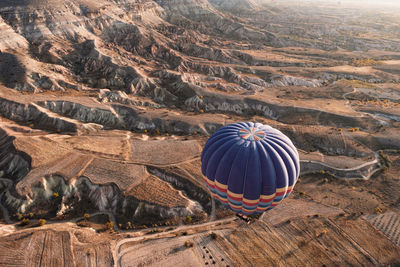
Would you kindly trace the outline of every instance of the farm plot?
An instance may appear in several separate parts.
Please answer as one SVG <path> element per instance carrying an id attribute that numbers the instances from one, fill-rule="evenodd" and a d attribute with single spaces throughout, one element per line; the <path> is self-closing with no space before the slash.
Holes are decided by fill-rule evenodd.
<path id="1" fill-rule="evenodd" d="M 73 251 L 72 251 L 70 235 L 67 231 L 37 231 L 29 233 L 22 233 L 5 237 L 0 240 L 0 266 L 74 266 Z"/>
<path id="2" fill-rule="evenodd" d="M 400 246 L 400 217 L 397 213 L 391 212 L 387 212 L 387 213 L 376 215 L 369 215 L 365 216 L 365 219 L 369 221 L 369 222 L 383 233 L 395 244 Z"/>
<path id="3" fill-rule="evenodd" d="M 181 236 L 176 238 L 162 239 L 152 241 L 148 241 L 128 248 L 121 252 L 121 256 L 119 266 L 220 266 L 218 267 L 235 266 L 226 254 L 216 245 L 215 241 L 211 238 L 209 233 L 206 234 L 203 234 L 187 236 Z"/>
<path id="4" fill-rule="evenodd" d="M 372 249 L 373 245 L 363 241 L 367 239 L 371 241 L 369 233 L 375 231 L 371 227 L 364 229 L 364 225 L 354 221 L 354 227 L 360 231 L 358 235 L 350 235 L 346 232 L 336 223 L 329 219 L 318 217 L 311 217 L 309 218 L 297 219 L 277 225 L 271 226 L 259 222 L 249 225 L 245 225 L 236 229 L 222 238 L 217 242 L 219 247 L 221 247 L 238 266 L 320 266 L 324 265 L 328 266 L 339 265 L 379 265 L 380 253 L 391 253 L 399 255 L 400 250 L 393 250 L 393 247 L 385 248 L 378 251 Z M 360 246 L 361 243 L 366 246 Z"/>
<path id="5" fill-rule="evenodd" d="M 144 141 L 136 140 L 131 140 L 131 161 L 137 163 L 141 163 L 151 165 L 166 165 L 175 164 L 193 159 L 200 156 L 201 150 L 200 144 L 196 141 L 161 140 Z"/>
<path id="6" fill-rule="evenodd" d="M 81 152 L 86 153 L 92 154 L 101 157 L 109 157 L 119 159 L 124 159 L 123 157 L 124 153 L 129 151 L 129 144 L 127 140 L 129 137 L 129 135 L 122 135 L 118 136 L 74 136 L 69 138 L 64 141 L 75 149 Z"/>
<path id="7" fill-rule="evenodd" d="M 123 191 L 130 187 L 138 184 L 149 175 L 143 165 L 127 164 L 106 159 L 95 158 L 89 165 L 81 175 L 87 177 L 94 183 L 101 184 L 113 182 Z"/>
<path id="8" fill-rule="evenodd" d="M 186 207 L 189 203 L 187 198 L 179 191 L 175 190 L 172 186 L 165 182 L 150 174 L 143 182 L 129 190 L 126 194 L 135 196 L 137 199 L 167 207 Z"/>

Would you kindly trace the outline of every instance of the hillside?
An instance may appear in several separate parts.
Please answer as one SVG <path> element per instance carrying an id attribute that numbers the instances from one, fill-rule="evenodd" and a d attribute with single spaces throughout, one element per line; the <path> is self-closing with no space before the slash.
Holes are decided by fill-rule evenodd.
<path id="1" fill-rule="evenodd" d="M 0 2 L 0 266 L 60 266 L 61 262 L 73 266 L 266 266 L 356 266 L 398 266 L 400 257 L 400 46 L 400 21 L 397 8 L 376 8 L 345 3 L 244 0 L 225 1 L 215 0 L 19 0 Z M 200 166 L 200 155 L 207 138 L 220 127 L 238 121 L 255 121 L 271 125 L 289 136 L 298 149 L 301 160 L 301 177 L 291 197 L 278 207 L 248 225 L 213 199 L 203 182 Z M 40 226 L 39 219 L 45 219 L 47 224 Z"/>

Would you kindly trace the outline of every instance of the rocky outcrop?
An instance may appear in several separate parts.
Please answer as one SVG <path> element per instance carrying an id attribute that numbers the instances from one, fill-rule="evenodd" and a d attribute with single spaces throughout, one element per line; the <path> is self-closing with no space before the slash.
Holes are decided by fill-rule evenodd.
<path id="1" fill-rule="evenodd" d="M 154 108 L 159 108 L 163 107 L 162 105 L 158 104 L 155 103 L 146 99 L 135 98 L 127 95 L 125 92 L 119 91 L 111 91 L 107 89 L 101 89 L 98 97 L 99 101 L 103 103 L 118 103 L 127 105 L 138 106 L 142 106 Z"/>
<path id="2" fill-rule="evenodd" d="M 37 104 L 62 116 L 76 120 L 83 123 L 92 123 L 103 126 L 107 129 L 123 129 L 142 132 L 143 130 L 164 132 L 174 134 L 191 134 L 194 132 L 205 134 L 210 134 L 223 125 L 219 122 L 203 119 L 198 119 L 194 120 L 189 116 L 170 115 L 160 117 L 163 112 L 162 110 L 158 111 L 144 113 L 133 107 L 116 104 L 111 105 L 107 108 L 90 107 L 82 104 L 68 101 L 44 101 Z"/>
<path id="3" fill-rule="evenodd" d="M 11 180 L 15 182 L 22 178 L 30 171 L 31 167 L 31 160 L 30 156 L 23 152 L 16 149 L 13 143 L 13 141 L 15 138 L 7 134 L 4 130 L 0 128 L 0 178 L 6 178 Z"/>
<path id="4" fill-rule="evenodd" d="M 182 177 L 170 170 L 161 169 L 156 167 L 148 167 L 148 171 L 152 174 L 165 181 L 172 185 L 176 190 L 181 190 L 191 199 L 195 200 L 201 204 L 205 210 L 209 213 L 211 210 L 211 204 L 209 200 L 210 195 L 207 190 L 202 189 L 192 181 L 188 178 Z"/>
<path id="5" fill-rule="evenodd" d="M 307 118 L 308 124 L 315 125 L 323 125 L 337 127 L 348 128 L 357 127 L 367 129 L 378 127 L 380 123 L 379 121 L 371 117 L 358 117 L 342 115 L 320 110 L 314 109 L 290 106 L 286 106 L 273 103 L 269 103 L 251 98 L 241 98 L 230 96 L 225 96 L 214 94 L 205 94 L 201 98 L 194 96 L 185 100 L 186 109 L 193 110 L 203 109 L 210 112 L 217 112 L 230 113 L 240 115 L 259 115 L 285 123 L 290 124 L 297 124 L 300 118 L 301 119 Z"/>
<path id="6" fill-rule="evenodd" d="M 35 212 L 45 208 L 45 212 L 54 212 L 59 216 L 63 216 L 80 209 L 79 206 L 84 205 L 86 210 L 105 212 L 112 214 L 119 214 L 130 220 L 142 219 L 147 216 L 151 217 L 155 220 L 162 220 L 191 215 L 195 213 L 203 212 L 201 207 L 194 208 L 193 206 L 187 207 L 166 207 L 136 199 L 134 196 L 124 195 L 115 184 L 94 184 L 87 178 L 82 176 L 68 182 L 62 177 L 58 175 L 52 175 L 43 178 L 39 183 L 32 186 L 30 195 L 24 196 L 17 195 L 8 189 L 4 190 L 3 202 L 11 210 L 23 213 Z M 54 193 L 58 195 L 54 199 Z"/>
<path id="7" fill-rule="evenodd" d="M 18 57 L 10 53 L 2 53 L 0 50 L 0 82 L 6 86 L 11 88 L 22 89 L 26 89 L 22 91 L 33 91 L 32 86 L 26 85 L 26 68 L 21 62 Z"/>
<path id="8" fill-rule="evenodd" d="M 259 11 L 260 7 L 256 1 L 250 0 L 233 0 L 229 1 L 219 0 L 209 0 L 209 2 L 221 9 L 224 10 L 229 10 L 238 12 L 243 11 L 253 11 L 258 9 Z"/>
<path id="9" fill-rule="evenodd" d="M 75 132 L 79 129 L 76 123 L 66 118 L 62 118 L 58 116 L 51 114 L 47 113 L 35 104 L 24 104 L 3 98 L 0 98 L 0 114 L 1 116 L 14 121 L 25 124 L 31 124 L 37 128 L 49 130 L 54 131 L 71 132 Z"/>
<path id="10" fill-rule="evenodd" d="M 130 91 L 131 85 L 134 80 L 140 76 L 138 74 L 133 67 L 123 67 L 113 62 L 112 58 L 108 57 L 97 50 L 94 41 L 90 40 L 77 45 L 73 53 L 66 56 L 64 60 L 64 64 L 69 67 L 77 74 L 79 74 L 79 81 L 92 87 L 115 89 L 122 89 L 129 93 Z"/>
<path id="11" fill-rule="evenodd" d="M 273 71 L 267 78 L 260 75 L 250 75 L 248 65 L 276 67 L 312 67 L 326 64 L 325 60 L 317 59 L 317 61 L 265 59 L 254 54 L 257 50 L 262 51 L 265 47 L 290 46 L 320 47 L 320 41 L 310 42 L 310 39 L 316 40 L 316 36 L 335 36 L 341 34 L 334 27 L 320 26 L 302 28 L 302 20 L 290 20 L 294 15 L 287 10 L 276 7 L 262 6 L 261 2 L 253 0 L 235 0 L 231 1 L 209 0 L 176 0 L 172 1 L 154 0 L 129 0 L 121 2 L 98 1 L 90 3 L 82 0 L 69 0 L 58 2 L 52 0 L 40 1 L 4 2 L 0 10 L 1 41 L 0 46 L 0 81 L 8 87 L 23 91 L 31 92 L 67 90 L 71 89 L 76 90 L 83 86 L 120 91 L 130 94 L 148 97 L 160 103 L 176 100 L 168 87 L 168 80 L 159 80 L 152 75 L 167 70 L 180 72 L 195 76 L 199 74 L 203 76 L 198 82 L 182 81 L 176 85 L 188 88 L 195 86 L 205 86 L 226 92 L 242 91 L 248 93 L 264 90 L 269 87 L 292 86 L 321 87 L 323 81 L 330 83 L 340 78 L 365 80 L 371 82 L 396 81 L 393 77 L 381 73 L 375 77 L 330 72 L 314 74 L 313 78 Z M 382 44 L 385 48 L 393 46 L 389 41 L 380 39 L 380 45 L 371 39 L 367 40 L 353 36 L 357 45 L 375 49 Z M 291 21 L 296 21 L 300 24 L 295 30 L 286 25 Z M 217 77 L 221 79 L 212 84 L 205 76 Z M 296 57 L 301 51 L 288 52 L 284 55 Z M 327 50 L 339 45 L 333 42 L 325 45 Z M 9 62 L 3 65 L 1 57 L 7 57 Z M 343 58 L 336 58 L 344 62 L 348 56 L 343 53 Z M 247 70 L 241 72 L 239 65 Z M 245 41 L 242 46 L 237 40 Z M 300 19 L 304 17 L 296 12 Z"/>

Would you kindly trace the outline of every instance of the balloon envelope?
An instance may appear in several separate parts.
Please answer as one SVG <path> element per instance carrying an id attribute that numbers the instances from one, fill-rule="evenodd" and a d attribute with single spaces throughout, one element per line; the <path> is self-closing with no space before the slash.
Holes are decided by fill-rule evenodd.
<path id="1" fill-rule="evenodd" d="M 215 197 L 234 211 L 243 213 L 247 215 L 264 212 L 274 207 L 290 194 L 298 178 L 300 170 L 299 157 L 297 150 L 289 138 L 280 131 L 269 126 L 258 123 L 246 122 L 241 122 L 228 125 L 215 132 L 206 143 L 201 156 L 202 171 L 207 186 Z"/>

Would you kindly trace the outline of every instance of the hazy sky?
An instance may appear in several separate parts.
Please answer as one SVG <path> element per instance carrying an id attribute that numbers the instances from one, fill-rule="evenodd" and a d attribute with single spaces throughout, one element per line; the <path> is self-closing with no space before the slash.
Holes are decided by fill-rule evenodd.
<path id="1" fill-rule="evenodd" d="M 399 5 L 400 3 L 400 1 L 398 0 L 342 0 L 342 2 L 353 2 L 364 3 L 369 2 L 367 3 L 382 4 L 395 4 Z"/>
<path id="2" fill-rule="evenodd" d="M 303 2 L 309 2 L 307 3 L 314 2 L 336 3 L 340 2 L 344 4 L 360 4 L 364 5 L 369 4 L 369 5 L 386 6 L 399 6 L 400 8 L 400 0 L 275 0 L 273 1 L 277 3 L 282 2 L 298 2 L 296 3 Z M 272 0 L 263 0 L 269 2 Z"/>
<path id="3" fill-rule="evenodd" d="M 314 1 L 319 2 L 332 2 L 353 3 L 367 3 L 382 4 L 384 3 L 389 4 L 387 3 L 394 4 L 400 4 L 400 0 L 275 0 L 275 2 L 288 2 L 292 1 L 293 2 L 310 2 Z"/>

